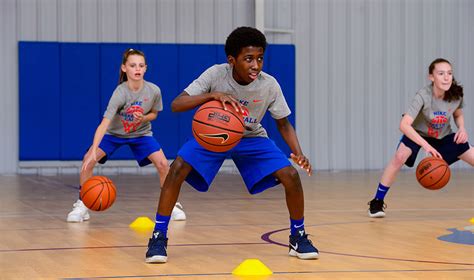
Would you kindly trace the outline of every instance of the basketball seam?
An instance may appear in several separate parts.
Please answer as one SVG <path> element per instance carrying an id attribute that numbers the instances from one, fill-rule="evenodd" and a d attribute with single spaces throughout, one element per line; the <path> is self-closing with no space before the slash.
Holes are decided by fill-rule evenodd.
<path id="1" fill-rule="evenodd" d="M 437 169 L 441 167 L 446 167 L 446 168 L 442 176 L 440 176 L 440 179 L 434 183 L 433 183 L 430 185 L 425 186 L 428 188 L 434 185 L 435 185 L 442 180 L 447 171 L 449 167 L 447 165 L 443 164 L 443 165 L 438 166 L 434 168 L 428 173 L 427 173 L 421 177 L 420 176 L 419 180 L 421 183 L 422 179 Z"/>
<path id="2" fill-rule="evenodd" d="M 243 132 L 241 132 L 225 128 L 216 126 L 211 124 L 200 121 L 193 118 L 193 121 L 196 121 L 198 123 L 212 127 L 225 130 L 231 132 L 239 134 L 242 134 L 243 136 Z"/>

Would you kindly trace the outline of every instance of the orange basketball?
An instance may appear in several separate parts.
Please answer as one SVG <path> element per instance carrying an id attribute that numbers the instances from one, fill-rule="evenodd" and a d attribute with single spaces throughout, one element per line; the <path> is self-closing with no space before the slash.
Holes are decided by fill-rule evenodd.
<path id="1" fill-rule="evenodd" d="M 104 176 L 93 176 L 85 182 L 82 186 L 80 191 L 80 195 L 81 199 L 87 208 L 96 211 L 103 211 L 109 208 L 114 202 L 116 198 L 116 190 L 115 186 L 112 181 L 108 178 Z"/>
<path id="2" fill-rule="evenodd" d="M 224 152 L 229 150 L 237 145 L 241 139 L 245 128 L 242 113 L 236 111 L 231 104 L 226 104 L 227 111 L 223 109 L 222 102 L 215 100 L 204 103 L 197 111 L 193 117 L 192 126 L 193 135 L 199 144 L 206 149 L 215 152 Z"/>
<path id="3" fill-rule="evenodd" d="M 449 181 L 450 177 L 450 169 L 447 163 L 443 159 L 432 157 L 427 157 L 420 162 L 417 167 L 416 172 L 416 177 L 419 183 L 426 189 L 435 190 L 443 188 Z"/>

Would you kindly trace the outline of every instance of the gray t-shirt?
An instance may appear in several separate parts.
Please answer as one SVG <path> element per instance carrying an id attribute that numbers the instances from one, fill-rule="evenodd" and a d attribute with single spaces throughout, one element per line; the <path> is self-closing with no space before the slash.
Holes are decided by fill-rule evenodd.
<path id="1" fill-rule="evenodd" d="M 159 87 L 152 83 L 145 81 L 142 89 L 138 92 L 132 92 L 128 87 L 126 82 L 119 85 L 114 91 L 109 101 L 108 106 L 103 116 L 111 121 L 106 134 L 108 134 L 124 138 L 132 138 L 142 136 L 152 136 L 151 126 L 151 122 L 135 123 L 133 113 L 138 111 L 146 115 L 153 109 L 157 111 L 162 111 L 163 108 L 161 92 Z"/>
<path id="2" fill-rule="evenodd" d="M 440 139 L 452 133 L 453 133 L 451 126 L 451 121 L 453 113 L 459 108 L 463 108 L 463 98 L 449 102 L 439 99 L 433 98 L 433 90 L 432 85 L 428 85 L 417 92 L 410 105 L 406 113 L 414 119 L 414 121 L 412 125 L 417 132 L 422 136 Z"/>
<path id="3" fill-rule="evenodd" d="M 216 91 L 232 94 L 244 107 L 244 120 L 246 127 L 243 137 L 268 137 L 266 131 L 260 123 L 266 112 L 268 110 L 274 119 L 281 119 L 291 114 L 291 112 L 286 102 L 279 84 L 274 77 L 264 72 L 260 72 L 257 79 L 245 86 L 239 84 L 232 78 L 232 67 L 228 64 L 220 64 L 212 66 L 205 71 L 184 90 L 191 96 L 203 94 Z"/>

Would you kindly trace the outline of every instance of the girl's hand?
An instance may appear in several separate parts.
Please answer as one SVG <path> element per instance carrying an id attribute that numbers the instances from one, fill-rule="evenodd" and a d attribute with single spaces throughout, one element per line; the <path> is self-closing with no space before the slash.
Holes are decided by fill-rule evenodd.
<path id="1" fill-rule="evenodd" d="M 134 118 L 134 122 L 136 123 L 140 123 L 143 122 L 144 118 L 144 116 L 142 112 L 137 111 L 133 113 Z"/>
<path id="2" fill-rule="evenodd" d="M 90 164 L 94 162 L 97 162 L 97 148 L 91 148 L 84 158 L 82 166 L 81 171 L 85 171 L 89 165 Z"/>
<path id="3" fill-rule="evenodd" d="M 428 147 L 423 147 L 423 148 L 426 152 L 426 153 L 430 154 L 434 157 L 442 159 L 442 157 L 440 153 L 430 145 L 426 146 Z"/>
<path id="4" fill-rule="evenodd" d="M 291 152 L 290 156 L 292 160 L 308 173 L 308 177 L 312 175 L 312 167 L 308 159 L 303 155 L 296 155 L 292 153 Z"/>
<path id="5" fill-rule="evenodd" d="M 454 142 L 457 144 L 462 144 L 467 142 L 468 140 L 468 136 L 466 131 L 465 128 L 460 128 L 455 134 L 454 138 Z"/>

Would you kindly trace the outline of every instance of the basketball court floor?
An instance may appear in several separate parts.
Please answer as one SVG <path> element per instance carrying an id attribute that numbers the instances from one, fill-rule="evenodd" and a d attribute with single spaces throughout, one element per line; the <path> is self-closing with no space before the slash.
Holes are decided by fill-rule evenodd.
<path id="1" fill-rule="evenodd" d="M 310 178 L 301 172 L 305 193 L 305 228 L 320 251 L 320 260 L 301 260 L 288 256 L 288 216 L 282 187 L 277 187 L 256 196 L 248 195 L 239 174 L 219 173 L 209 193 L 200 193 L 185 184 L 179 197 L 189 219 L 184 222 L 171 222 L 169 231 L 168 264 L 145 264 L 144 257 L 150 232 L 133 230 L 129 226 L 138 216 L 153 218 L 159 194 L 158 177 L 153 175 L 125 175 L 109 176 L 117 186 L 118 195 L 115 204 L 108 211 L 92 213 L 90 221 L 78 224 L 65 223 L 65 218 L 77 196 L 77 175 L 43 176 L 30 175 L 0 176 L 0 279 L 265 279 L 474 279 L 474 246 L 473 225 L 470 220 L 474 217 L 474 172 L 470 170 L 454 171 L 448 186 L 438 191 L 425 190 L 417 184 L 413 170 L 402 172 L 387 198 L 387 217 L 383 219 L 371 219 L 367 217 L 367 203 L 373 196 L 381 172 L 317 172 Z M 272 271 L 273 275 L 257 278 L 246 278 L 232 275 L 232 271 L 246 259 L 258 259 Z"/>

